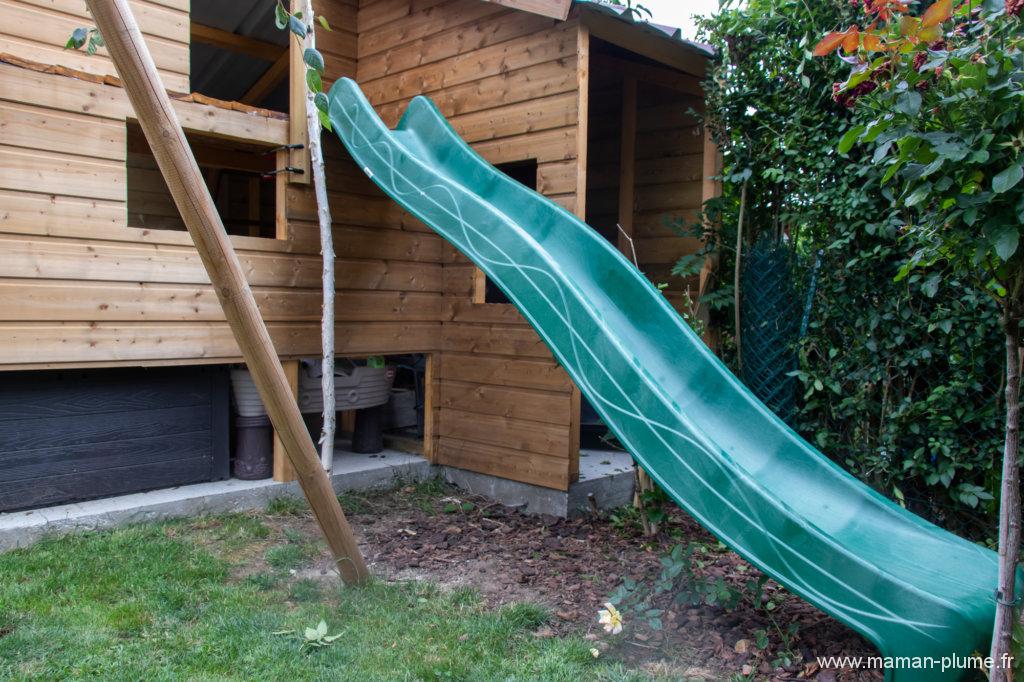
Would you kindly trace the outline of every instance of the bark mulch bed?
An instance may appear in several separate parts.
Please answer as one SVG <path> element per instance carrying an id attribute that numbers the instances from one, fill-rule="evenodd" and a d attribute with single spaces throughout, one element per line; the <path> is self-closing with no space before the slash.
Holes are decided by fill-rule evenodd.
<path id="1" fill-rule="evenodd" d="M 759 594 L 749 586 L 761 573 L 722 546 L 680 510 L 673 510 L 656 538 L 643 537 L 636 513 L 628 510 L 570 520 L 528 514 L 434 483 L 364 496 L 347 496 L 342 500 L 375 574 L 390 580 L 425 579 L 449 588 L 468 586 L 477 589 L 491 605 L 527 601 L 546 605 L 553 615 L 549 624 L 537 631 L 537 637 L 581 632 L 601 650 L 657 677 L 694 679 L 818 680 L 822 682 L 883 679 L 880 671 L 820 670 L 815 658 L 826 656 L 875 656 L 878 652 L 857 634 L 768 580 Z M 659 559 L 676 544 L 698 543 L 691 570 L 697 583 L 724 587 L 732 605 L 675 603 L 671 595 L 664 595 L 654 604 L 663 610 L 663 629 L 656 631 L 627 611 L 624 633 L 616 637 L 607 636 L 597 623 L 597 612 L 626 576 L 649 585 L 660 570 Z M 294 519 L 310 536 L 318 534 L 311 518 Z M 326 574 L 331 561 L 323 555 L 319 572 Z"/>

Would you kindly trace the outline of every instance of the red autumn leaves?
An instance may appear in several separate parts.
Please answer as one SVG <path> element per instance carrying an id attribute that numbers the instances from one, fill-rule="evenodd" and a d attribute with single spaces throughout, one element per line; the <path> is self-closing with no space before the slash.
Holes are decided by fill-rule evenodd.
<path id="1" fill-rule="evenodd" d="M 867 53 L 898 50 L 908 42 L 914 45 L 932 42 L 941 38 L 941 24 L 950 18 L 953 12 L 953 0 L 937 0 L 919 18 L 908 15 L 909 7 L 900 0 L 865 0 L 865 11 L 873 20 L 864 30 L 855 24 L 844 31 L 830 32 L 814 47 L 813 55 L 819 57 L 827 55 L 840 48 L 846 54 L 853 54 L 862 50 Z M 878 29 L 880 23 L 890 24 L 898 20 L 898 37 L 886 36 Z M 1008 5 L 1011 1 L 1024 5 L 1024 0 L 1007 0 Z"/>

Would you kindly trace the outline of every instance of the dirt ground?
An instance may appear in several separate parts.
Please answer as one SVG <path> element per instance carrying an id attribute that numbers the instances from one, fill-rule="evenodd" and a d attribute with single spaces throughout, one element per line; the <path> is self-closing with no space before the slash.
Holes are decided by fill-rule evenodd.
<path id="1" fill-rule="evenodd" d="M 552 620 L 535 633 L 539 637 L 582 632 L 596 647 L 634 667 L 664 678 L 723 680 L 777 680 L 814 679 L 823 682 L 883 679 L 880 671 L 820 670 L 815 657 L 836 655 L 877 656 L 876 650 L 853 631 L 768 581 L 760 591 L 750 586 L 760 578 L 759 572 L 726 550 L 681 511 L 673 510 L 656 538 L 644 538 L 637 515 L 628 510 L 571 520 L 528 515 L 435 483 L 364 496 L 346 496 L 342 499 L 374 574 L 388 580 L 426 579 L 449 588 L 472 585 L 492 604 L 527 601 L 543 604 L 551 610 Z M 649 584 L 660 572 L 659 558 L 676 545 L 693 544 L 697 549 L 691 562 L 694 582 L 724 589 L 728 608 L 707 604 L 707 598 L 677 602 L 667 592 L 653 604 L 663 610 L 661 630 L 654 630 L 626 610 L 624 632 L 616 637 L 607 636 L 597 622 L 597 612 L 626 577 Z M 269 521 L 316 538 L 319 533 L 309 514 L 273 517 Z M 305 577 L 327 578 L 331 569 L 330 557 L 324 551 Z"/>

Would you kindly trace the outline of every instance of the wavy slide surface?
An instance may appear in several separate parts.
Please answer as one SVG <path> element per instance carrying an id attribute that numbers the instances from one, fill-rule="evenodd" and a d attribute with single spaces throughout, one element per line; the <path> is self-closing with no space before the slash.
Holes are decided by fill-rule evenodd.
<path id="1" fill-rule="evenodd" d="M 793 592 L 863 634 L 887 656 L 964 657 L 987 650 L 995 608 L 996 554 L 951 534 L 902 509 L 850 476 L 781 422 L 740 383 L 693 332 L 651 283 L 605 239 L 569 212 L 497 171 L 460 139 L 428 98 L 415 98 L 395 131 L 385 127 L 354 82 L 343 78 L 330 91 L 330 121 L 355 160 L 383 191 L 445 238 L 487 273 L 533 326 L 594 407 L 635 459 L 680 505 L 724 543 Z M 888 679 L 909 680 L 957 679 L 958 670 L 889 670 Z"/>

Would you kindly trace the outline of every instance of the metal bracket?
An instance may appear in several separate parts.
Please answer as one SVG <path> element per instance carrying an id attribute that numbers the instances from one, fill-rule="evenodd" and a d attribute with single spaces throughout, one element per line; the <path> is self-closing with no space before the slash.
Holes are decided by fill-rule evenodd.
<path id="1" fill-rule="evenodd" d="M 271 178 L 283 173 L 290 173 L 298 175 L 304 175 L 304 170 L 300 168 L 289 166 L 283 168 L 261 174 L 263 178 Z"/>
<path id="2" fill-rule="evenodd" d="M 996 590 L 995 594 L 997 603 L 1004 606 L 1015 608 L 1020 606 L 1024 600 L 1024 595 L 1019 595 L 1012 601 L 1008 601 L 1003 598 L 1002 590 Z"/>
<path id="3" fill-rule="evenodd" d="M 273 148 L 267 151 L 262 155 L 266 156 L 271 155 L 281 151 L 285 151 L 296 150 L 304 149 L 304 144 L 300 143 L 290 143 Z"/>

